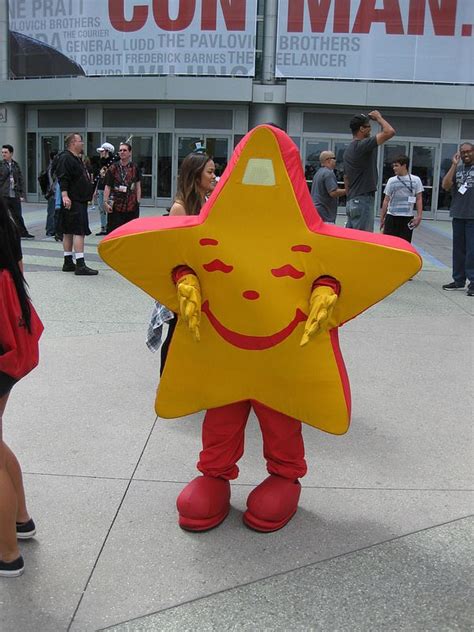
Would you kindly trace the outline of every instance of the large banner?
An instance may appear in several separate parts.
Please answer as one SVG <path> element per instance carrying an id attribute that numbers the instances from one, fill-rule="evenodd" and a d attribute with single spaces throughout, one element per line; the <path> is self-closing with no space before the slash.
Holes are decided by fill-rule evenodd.
<path id="1" fill-rule="evenodd" d="M 277 52 L 276 57 L 276 76 L 292 78 L 325 78 L 427 82 L 474 83 L 474 0 L 279 0 Z"/>
<path id="2" fill-rule="evenodd" d="M 27 77 L 73 75 L 176 75 L 254 76 L 255 64 L 256 22 L 257 0 L 9 0 L 10 54 L 10 72 L 13 77 Z"/>

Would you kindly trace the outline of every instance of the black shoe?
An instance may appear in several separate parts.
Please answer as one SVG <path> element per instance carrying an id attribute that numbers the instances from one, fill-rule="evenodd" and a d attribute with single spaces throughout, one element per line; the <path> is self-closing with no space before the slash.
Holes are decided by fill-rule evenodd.
<path id="1" fill-rule="evenodd" d="M 16 523 L 16 527 L 17 539 L 24 540 L 32 538 L 36 533 L 36 529 L 34 521 L 31 518 L 27 521 L 22 523 Z"/>
<path id="2" fill-rule="evenodd" d="M 466 284 L 460 284 L 453 281 L 453 282 L 446 284 L 442 286 L 442 289 L 447 290 L 460 290 L 464 289 L 465 285 Z"/>
<path id="3" fill-rule="evenodd" d="M 24 561 L 21 555 L 17 559 L 10 562 L 0 561 L 0 577 L 17 577 L 23 574 L 24 570 Z"/>
<path id="4" fill-rule="evenodd" d="M 61 235 L 57 233 L 54 236 L 55 241 L 60 242 L 64 241 L 63 240 L 63 239 L 62 235 Z"/>
<path id="5" fill-rule="evenodd" d="M 76 266 L 71 255 L 68 255 L 64 257 L 64 261 L 62 269 L 62 271 L 67 272 L 75 272 L 76 268 Z"/>
<path id="6" fill-rule="evenodd" d="M 469 283 L 466 294 L 468 295 L 466 296 L 474 296 L 474 283 Z"/>
<path id="7" fill-rule="evenodd" d="M 21 239 L 31 240 L 36 238 L 35 237 L 35 236 L 31 234 L 27 233 L 27 234 L 22 236 Z"/>
<path id="8" fill-rule="evenodd" d="M 99 270 L 95 270 L 90 268 L 85 264 L 84 259 L 80 259 L 75 262 L 77 263 L 76 264 L 75 275 L 82 276 L 88 276 L 97 275 Z"/>
<path id="9" fill-rule="evenodd" d="M 97 233 L 96 232 L 96 236 L 102 236 L 107 234 L 106 230 L 102 229 L 100 229 L 102 230 Z"/>

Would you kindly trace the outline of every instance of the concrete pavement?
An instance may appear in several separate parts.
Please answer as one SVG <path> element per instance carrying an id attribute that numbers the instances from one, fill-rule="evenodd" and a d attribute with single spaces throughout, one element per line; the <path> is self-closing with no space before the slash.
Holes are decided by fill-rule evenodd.
<path id="1" fill-rule="evenodd" d="M 248 493 L 266 476 L 256 419 L 250 419 L 240 478 L 232 483 L 232 511 L 217 530 L 197 535 L 178 529 L 174 502 L 182 486 L 196 475 L 194 467 L 200 447 L 200 413 L 178 420 L 155 419 L 153 405 L 160 360 L 143 344 L 152 301 L 101 262 L 96 254 L 97 236 L 87 239 L 86 262 L 101 271 L 97 277 L 82 278 L 60 272 L 62 246 L 44 238 L 45 205 L 24 205 L 24 216 L 36 241 L 23 241 L 25 268 L 34 303 L 45 324 L 40 366 L 13 389 L 4 423 L 5 436 L 22 461 L 30 510 L 39 528 L 36 539 L 20 544 L 26 565 L 25 575 L 15 580 L 0 580 L 0 631 L 9 632 L 194 630 L 200 632 L 215 630 L 263 631 L 472 630 L 472 614 L 469 597 L 472 586 L 472 391 L 474 300 L 462 292 L 444 292 L 440 285 L 450 280 L 450 223 L 424 222 L 414 235 L 424 259 L 423 271 L 396 293 L 341 329 L 340 338 L 353 392 L 352 428 L 342 438 L 304 428 L 309 472 L 304 479 L 300 510 L 284 530 L 266 536 L 246 529 L 240 521 Z M 92 214 L 92 229 L 98 230 L 98 219 Z"/>

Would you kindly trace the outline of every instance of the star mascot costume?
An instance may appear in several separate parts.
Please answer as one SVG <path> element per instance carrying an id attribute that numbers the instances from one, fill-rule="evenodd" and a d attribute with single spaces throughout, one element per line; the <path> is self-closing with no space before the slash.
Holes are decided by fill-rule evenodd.
<path id="1" fill-rule="evenodd" d="M 350 387 L 338 341 L 338 327 L 382 299 L 419 271 L 422 262 L 414 248 L 402 239 L 324 224 L 314 208 L 303 173 L 299 151 L 285 132 L 264 124 L 250 131 L 237 147 L 216 189 L 198 216 L 156 217 L 134 220 L 107 236 L 99 246 L 100 255 L 109 265 L 179 316 L 156 399 L 156 413 L 165 418 L 175 418 L 206 409 L 202 431 L 202 449 L 197 467 L 201 474 L 184 488 L 177 499 L 180 527 L 199 532 L 218 526 L 230 510 L 230 481 L 238 476 L 237 462 L 243 454 L 245 428 L 251 407 L 257 415 L 263 438 L 263 450 L 269 476 L 250 493 L 243 519 L 247 527 L 267 533 L 282 528 L 296 512 L 301 489 L 299 480 L 306 472 L 301 422 L 334 434 L 347 432 L 350 418 Z"/>

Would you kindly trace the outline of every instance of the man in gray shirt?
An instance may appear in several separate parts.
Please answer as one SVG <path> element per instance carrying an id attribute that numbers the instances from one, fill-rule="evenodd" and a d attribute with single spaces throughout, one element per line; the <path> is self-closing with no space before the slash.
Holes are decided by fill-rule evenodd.
<path id="1" fill-rule="evenodd" d="M 346 227 L 373 232 L 374 228 L 374 207 L 378 176 L 377 169 L 377 147 L 392 138 L 395 134 L 395 130 L 382 116 L 379 111 L 375 110 L 366 115 L 362 114 L 354 116 L 349 123 L 353 136 L 353 140 L 343 154 L 344 172 L 344 181 L 347 192 L 347 204 L 346 208 L 347 220 Z M 374 136 L 371 136 L 371 120 L 378 122 L 382 130 Z"/>
<path id="2" fill-rule="evenodd" d="M 346 194 L 346 188 L 338 188 L 336 177 L 334 171 L 336 160 L 334 153 L 330 151 L 323 151 L 320 155 L 320 161 L 321 167 L 315 174 L 312 185 L 311 193 L 316 209 L 324 222 L 334 224 L 336 220 L 337 210 L 337 198 Z"/>
<path id="3" fill-rule="evenodd" d="M 442 181 L 442 189 L 452 192 L 452 199 L 450 207 L 450 215 L 452 219 L 453 241 L 453 281 L 442 286 L 444 290 L 463 290 L 468 279 L 467 296 L 474 296 L 474 144 L 469 142 L 463 142 L 459 150 L 452 158 L 452 164 Z"/>

